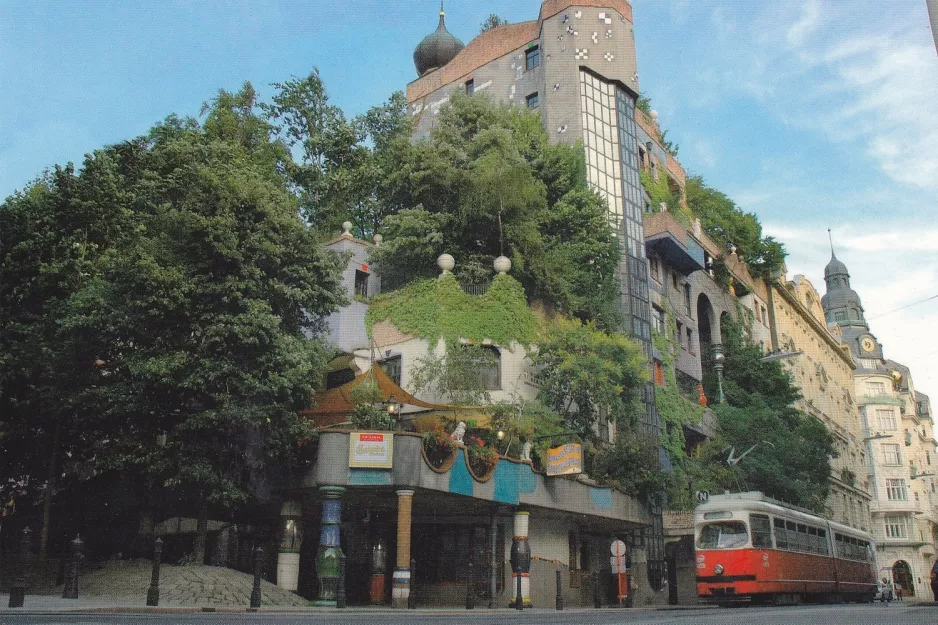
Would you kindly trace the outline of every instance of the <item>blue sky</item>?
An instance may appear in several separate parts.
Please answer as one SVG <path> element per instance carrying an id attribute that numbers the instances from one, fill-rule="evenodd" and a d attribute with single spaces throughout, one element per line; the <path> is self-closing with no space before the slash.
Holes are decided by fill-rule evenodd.
<path id="1" fill-rule="evenodd" d="M 679 143 L 681 163 L 758 215 L 768 231 L 784 241 L 789 251 L 789 277 L 802 272 L 823 293 L 822 268 L 829 258 L 826 228 L 832 228 L 838 256 L 847 263 L 870 318 L 938 293 L 938 61 L 923 0 L 749 2 L 741 0 L 637 0 L 633 3 L 641 88 L 650 95 L 670 138 Z M 219 88 L 235 89 L 248 79 L 264 94 L 271 84 L 319 68 L 333 101 L 351 115 L 379 103 L 415 77 L 411 54 L 416 43 L 435 28 L 438 4 L 432 0 L 331 2 L 317 0 L 149 2 L 139 1 L 42 2 L 6 0 L 0 6 L 0 196 L 7 196 L 54 163 L 79 162 L 86 151 L 142 133 L 169 113 L 192 114 Z M 916 386 L 938 399 L 938 299 L 871 320 L 888 356 L 911 365 Z M 447 0 L 447 23 L 451 32 L 468 42 L 491 11 L 513 22 L 536 18 L 538 0 Z"/>

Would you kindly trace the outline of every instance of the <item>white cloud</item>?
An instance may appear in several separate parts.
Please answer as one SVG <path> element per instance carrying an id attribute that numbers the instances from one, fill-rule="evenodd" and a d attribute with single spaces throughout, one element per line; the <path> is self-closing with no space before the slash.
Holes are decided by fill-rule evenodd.
<path id="1" fill-rule="evenodd" d="M 794 46 L 798 46 L 802 44 L 805 38 L 817 31 L 821 25 L 822 19 L 820 4 L 816 1 L 811 1 L 805 3 L 802 7 L 802 13 L 800 19 L 793 24 L 786 32 L 786 38 L 789 43 Z"/>

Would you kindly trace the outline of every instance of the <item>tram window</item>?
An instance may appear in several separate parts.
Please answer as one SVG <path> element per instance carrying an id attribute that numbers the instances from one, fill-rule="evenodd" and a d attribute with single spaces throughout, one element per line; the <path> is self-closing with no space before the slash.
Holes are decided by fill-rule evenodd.
<path id="1" fill-rule="evenodd" d="M 752 546 L 755 548 L 772 548 L 771 529 L 768 517 L 764 515 L 751 514 L 750 519 Z"/>
<path id="2" fill-rule="evenodd" d="M 748 541 L 747 529 L 744 523 L 739 521 L 726 521 L 705 524 L 701 529 L 697 542 L 697 547 L 701 549 L 727 549 L 745 546 Z"/>
<path id="3" fill-rule="evenodd" d="M 784 521 L 776 518 L 774 521 L 776 545 L 778 549 L 787 550 L 789 549 L 788 534 Z"/>

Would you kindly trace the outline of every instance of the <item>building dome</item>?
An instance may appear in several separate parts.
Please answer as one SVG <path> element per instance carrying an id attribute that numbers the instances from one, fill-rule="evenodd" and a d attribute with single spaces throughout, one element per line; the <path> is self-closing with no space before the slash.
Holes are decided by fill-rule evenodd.
<path id="1" fill-rule="evenodd" d="M 445 15 L 441 7 L 438 26 L 436 30 L 421 41 L 415 50 L 413 57 L 418 75 L 422 76 L 431 70 L 444 66 L 448 63 L 465 47 L 463 42 L 448 32 L 445 26 Z"/>
<path id="2" fill-rule="evenodd" d="M 832 258 L 825 268 L 825 280 L 833 276 L 840 275 L 849 277 L 849 273 L 845 264 L 836 258 L 836 257 L 832 252 Z"/>

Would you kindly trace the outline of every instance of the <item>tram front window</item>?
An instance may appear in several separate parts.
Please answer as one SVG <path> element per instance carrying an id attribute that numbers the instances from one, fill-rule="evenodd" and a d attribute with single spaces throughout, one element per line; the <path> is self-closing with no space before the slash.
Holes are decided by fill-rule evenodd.
<path id="1" fill-rule="evenodd" d="M 705 524 L 701 529 L 697 541 L 697 549 L 727 549 L 745 546 L 749 538 L 745 523 L 738 521 L 723 521 Z"/>

